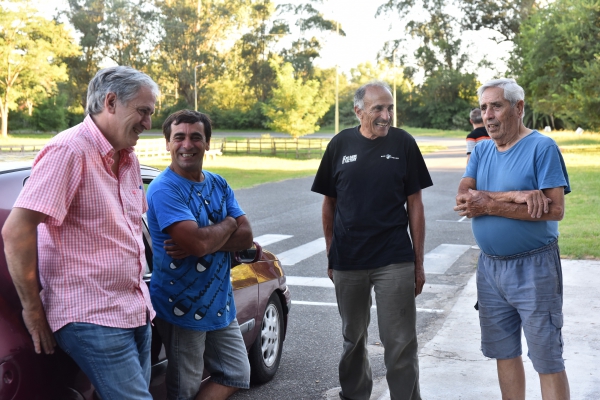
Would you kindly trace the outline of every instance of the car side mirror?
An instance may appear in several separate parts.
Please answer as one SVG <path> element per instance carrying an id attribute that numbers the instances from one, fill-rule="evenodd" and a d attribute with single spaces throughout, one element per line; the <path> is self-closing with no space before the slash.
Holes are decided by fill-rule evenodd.
<path id="1" fill-rule="evenodd" d="M 251 248 L 240 251 L 234 252 L 234 258 L 237 263 L 254 263 L 261 259 L 262 255 L 262 247 L 256 242 L 254 242 Z"/>

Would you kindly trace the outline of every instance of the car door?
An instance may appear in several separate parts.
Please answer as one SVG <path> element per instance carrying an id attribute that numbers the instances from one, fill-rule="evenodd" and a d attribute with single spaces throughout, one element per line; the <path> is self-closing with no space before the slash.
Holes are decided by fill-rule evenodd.
<path id="1" fill-rule="evenodd" d="M 238 264 L 232 259 L 231 280 L 234 292 L 234 297 L 237 314 L 237 319 L 247 348 L 251 345 L 256 335 L 252 334 L 257 322 L 258 304 L 258 279 L 251 264 Z"/>

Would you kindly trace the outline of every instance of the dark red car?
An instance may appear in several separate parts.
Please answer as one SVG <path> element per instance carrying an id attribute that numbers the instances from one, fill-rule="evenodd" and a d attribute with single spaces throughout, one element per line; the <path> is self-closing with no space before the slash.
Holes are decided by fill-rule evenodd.
<path id="1" fill-rule="evenodd" d="M 0 236 L 0 400 L 73 400 L 94 399 L 94 389 L 85 375 L 71 359 L 59 349 L 52 355 L 39 355 L 35 353 L 32 340 L 24 325 L 21 315 L 22 307 L 8 271 L 4 254 L 4 246 Z M 237 311 L 237 316 L 248 352 L 254 384 L 268 382 L 278 369 L 287 327 L 287 320 L 291 302 L 290 294 L 280 262 L 275 255 L 259 248 L 239 253 L 231 273 Z M 30 166 L 21 167 L 0 164 L 0 230 L 3 225 L 17 197 L 30 174 Z M 164 399 L 164 373 L 168 362 L 158 333 L 153 328 L 152 353 L 152 372 L 151 391 L 155 399 Z M 147 272 L 145 279 L 149 282 L 152 266 L 151 239 L 144 225 L 144 239 L 146 246 Z M 148 184 L 161 172 L 154 168 L 142 166 L 141 172 L 144 183 Z"/>

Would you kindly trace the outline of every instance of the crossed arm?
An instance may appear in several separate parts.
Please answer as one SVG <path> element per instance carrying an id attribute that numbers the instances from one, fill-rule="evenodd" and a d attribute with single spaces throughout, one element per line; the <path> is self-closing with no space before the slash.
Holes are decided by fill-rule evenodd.
<path id="1" fill-rule="evenodd" d="M 249 221 L 245 215 L 235 218 L 228 216 L 222 221 L 216 224 L 199 228 L 196 221 L 189 220 L 177 222 L 166 228 L 166 232 L 172 237 L 173 242 L 177 243 L 178 247 L 186 253 L 185 255 L 194 255 L 199 257 L 219 251 L 237 251 L 247 249 L 251 247 L 253 238 L 252 231 Z M 167 253 L 171 255 L 168 248 Z"/>
<path id="2" fill-rule="evenodd" d="M 460 216 L 466 216 L 470 218 L 489 215 L 528 221 L 561 221 L 564 215 L 564 188 L 560 187 L 537 190 L 494 192 L 476 190 L 476 179 L 465 177 L 460 182 L 454 210 L 458 212 Z"/>

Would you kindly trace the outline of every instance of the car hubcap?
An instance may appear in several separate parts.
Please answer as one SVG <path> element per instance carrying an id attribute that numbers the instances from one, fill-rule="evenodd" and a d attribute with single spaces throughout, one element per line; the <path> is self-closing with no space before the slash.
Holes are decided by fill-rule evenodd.
<path id="1" fill-rule="evenodd" d="M 267 308 L 262 322 L 261 335 L 262 350 L 263 360 L 266 366 L 271 367 L 275 362 L 277 358 L 279 347 L 280 333 L 279 314 L 277 308 L 274 304 L 269 304 Z"/>

